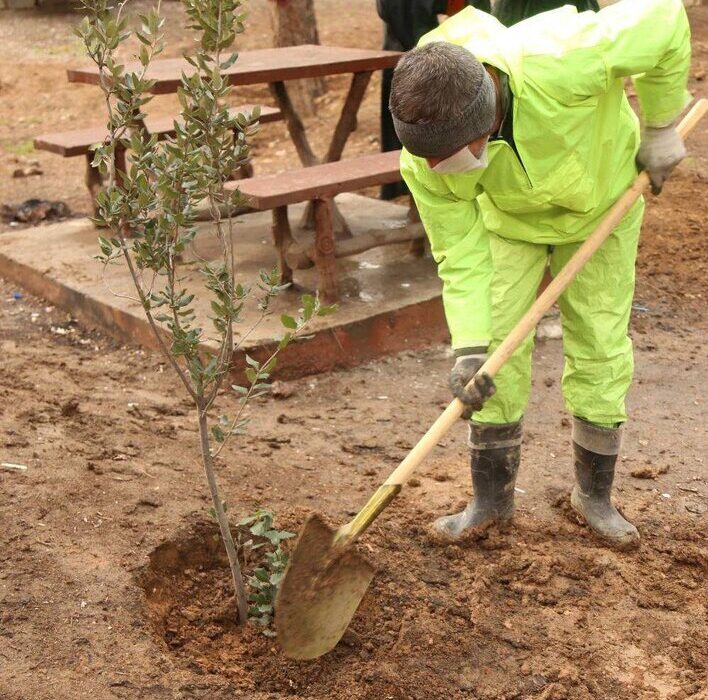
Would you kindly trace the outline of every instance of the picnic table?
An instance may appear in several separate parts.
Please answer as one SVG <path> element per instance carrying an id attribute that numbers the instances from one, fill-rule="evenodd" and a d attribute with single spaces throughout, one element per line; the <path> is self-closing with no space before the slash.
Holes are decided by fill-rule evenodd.
<path id="1" fill-rule="evenodd" d="M 312 264 L 317 265 L 324 294 L 329 299 L 336 298 L 334 231 L 338 232 L 342 238 L 352 237 L 349 228 L 332 201 L 335 194 L 356 189 L 364 182 L 368 184 L 382 184 L 399 180 L 396 154 L 379 154 L 379 159 L 368 156 L 332 166 L 341 159 L 348 138 L 357 126 L 357 115 L 373 72 L 395 66 L 401 56 L 400 52 L 392 51 L 313 45 L 295 46 L 242 51 L 236 62 L 222 73 L 233 87 L 267 84 L 285 122 L 303 168 L 278 183 L 280 198 L 258 198 L 257 194 L 262 191 L 265 177 L 239 181 L 239 187 L 246 196 L 253 190 L 254 209 L 273 209 L 273 230 L 283 281 L 292 281 L 292 271 L 285 255 L 294 242 L 287 219 L 287 206 L 297 201 L 309 201 L 303 224 L 316 232 Z M 296 79 L 322 77 L 351 73 L 351 82 L 326 152 L 321 158 L 316 155 L 308 138 L 306 128 L 289 95 L 285 82 Z M 150 92 L 154 94 L 175 93 L 181 84 L 181 74 L 191 74 L 196 69 L 183 58 L 155 60 L 150 65 L 145 76 L 154 82 Z M 69 82 L 98 85 L 100 79 L 98 67 L 92 65 L 67 70 Z M 140 71 L 141 65 L 128 63 L 125 71 Z M 318 183 L 316 188 L 301 187 L 306 182 Z"/>
<path id="2" fill-rule="evenodd" d="M 241 52 L 236 62 L 222 73 L 233 87 L 267 83 L 287 123 L 288 129 L 303 166 L 339 160 L 349 135 L 356 127 L 356 117 L 370 79 L 374 71 L 395 66 L 401 56 L 400 52 L 392 51 L 313 45 L 261 49 Z M 330 76 L 340 74 L 352 74 L 351 84 L 325 157 L 321 161 L 311 148 L 303 123 L 293 106 L 285 84 L 289 80 Z M 151 90 L 153 94 L 175 93 L 181 84 L 182 73 L 191 74 L 195 69 L 185 59 L 175 58 L 152 61 L 145 77 L 155 82 Z M 69 82 L 99 85 L 99 71 L 96 65 L 67 69 Z M 140 63 L 126 64 L 126 71 L 140 71 Z"/>

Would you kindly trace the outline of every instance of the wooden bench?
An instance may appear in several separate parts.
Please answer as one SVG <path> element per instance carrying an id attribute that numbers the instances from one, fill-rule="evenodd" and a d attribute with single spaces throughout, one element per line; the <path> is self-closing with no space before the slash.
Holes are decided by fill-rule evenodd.
<path id="1" fill-rule="evenodd" d="M 93 158 L 92 146 L 103 141 L 106 137 L 106 127 L 103 125 L 94 127 L 42 135 L 34 138 L 34 147 L 39 150 L 45 150 L 66 157 L 84 156 L 87 162 L 86 183 L 94 202 L 97 194 L 103 185 L 102 179 L 98 170 L 91 165 Z M 152 118 L 148 116 L 144 121 L 149 134 L 157 134 L 161 140 L 174 135 L 174 119 L 170 117 L 164 118 Z M 260 123 L 265 123 L 277 121 L 283 118 L 280 109 L 269 106 L 261 106 Z M 241 113 L 250 113 L 255 108 L 252 104 L 229 109 L 232 116 Z M 116 157 L 116 164 L 119 169 L 125 171 L 125 152 L 117 152 Z"/>
<path id="2" fill-rule="evenodd" d="M 261 176 L 227 184 L 228 189 L 239 189 L 245 198 L 245 205 L 251 209 L 260 211 L 273 210 L 273 235 L 278 254 L 282 282 L 293 282 L 292 270 L 315 265 L 318 271 L 321 293 L 327 302 L 337 300 L 336 258 L 356 254 L 375 246 L 414 240 L 424 237 L 423 227 L 415 216 L 411 220 L 411 225 L 395 229 L 376 229 L 346 240 L 335 242 L 332 211 L 332 200 L 335 195 L 377 185 L 395 182 L 401 179 L 399 167 L 400 151 L 391 151 L 312 166 L 275 175 Z M 288 218 L 288 206 L 299 202 L 312 202 L 314 207 L 315 240 L 312 246 L 303 246 L 293 238 Z"/>

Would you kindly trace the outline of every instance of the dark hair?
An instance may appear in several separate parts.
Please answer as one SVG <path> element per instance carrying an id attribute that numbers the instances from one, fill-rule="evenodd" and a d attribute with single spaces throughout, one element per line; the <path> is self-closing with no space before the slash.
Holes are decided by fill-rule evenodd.
<path id="1" fill-rule="evenodd" d="M 410 124 L 421 124 L 458 118 L 481 89 L 485 74 L 485 68 L 470 51 L 460 46 L 444 42 L 433 42 L 414 49 L 403 56 L 394 71 L 389 106 L 395 118 Z"/>

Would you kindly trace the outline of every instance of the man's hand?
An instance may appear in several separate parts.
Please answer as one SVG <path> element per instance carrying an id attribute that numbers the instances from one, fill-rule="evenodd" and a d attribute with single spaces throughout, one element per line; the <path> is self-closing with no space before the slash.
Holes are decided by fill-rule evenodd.
<path id="1" fill-rule="evenodd" d="M 493 381 L 488 375 L 484 374 L 476 378 L 473 386 L 468 390 L 467 385 L 475 375 L 486 359 L 486 348 L 466 348 L 456 351 L 457 358 L 449 376 L 449 386 L 454 396 L 462 401 L 466 407 L 462 415 L 464 419 L 469 419 L 473 412 L 481 409 L 485 400 L 495 393 L 496 389 Z"/>
<path id="2" fill-rule="evenodd" d="M 686 156 L 686 150 L 682 139 L 675 127 L 671 126 L 656 128 L 647 127 L 642 130 L 641 143 L 636 160 L 639 168 L 646 171 L 651 181 L 652 192 L 655 196 L 659 194 L 665 181 L 676 166 Z"/>

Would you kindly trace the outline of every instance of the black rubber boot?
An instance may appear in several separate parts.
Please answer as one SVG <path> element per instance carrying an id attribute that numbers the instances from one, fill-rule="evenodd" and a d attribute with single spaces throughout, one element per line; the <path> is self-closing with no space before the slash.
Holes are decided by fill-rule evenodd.
<path id="1" fill-rule="evenodd" d="M 596 534 L 620 547 L 631 547 L 636 545 L 640 538 L 636 527 L 625 519 L 612 504 L 610 497 L 621 438 L 621 428 L 610 429 L 594 425 L 576 417 L 574 421 L 573 432 L 576 483 L 571 495 L 571 504 L 573 508 Z"/>
<path id="2" fill-rule="evenodd" d="M 470 432 L 471 472 L 473 489 L 473 498 L 465 510 L 459 513 L 439 518 L 433 525 L 434 531 L 454 539 L 459 538 L 464 532 L 484 527 L 492 523 L 510 521 L 514 511 L 514 488 L 520 460 L 522 425 L 519 421 L 513 424 L 495 425 L 470 423 Z"/>

